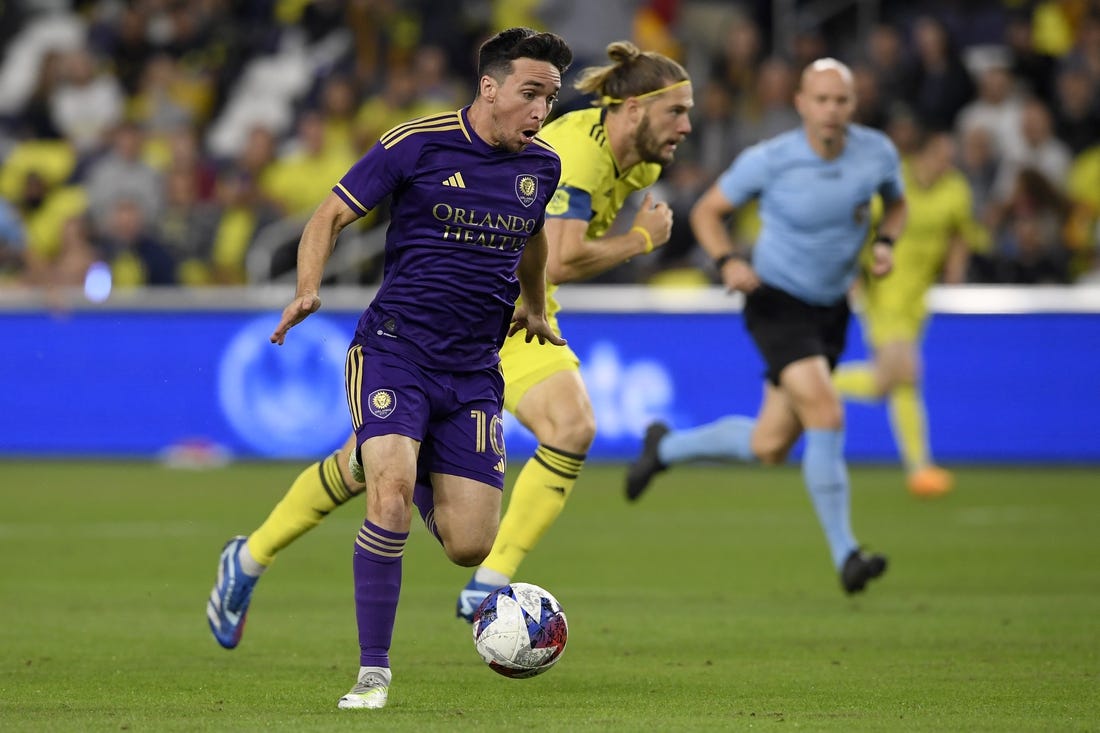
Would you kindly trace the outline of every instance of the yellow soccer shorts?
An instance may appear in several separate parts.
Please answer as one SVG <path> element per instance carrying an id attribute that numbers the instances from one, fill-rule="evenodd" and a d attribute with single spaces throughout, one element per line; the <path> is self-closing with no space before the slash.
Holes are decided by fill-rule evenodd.
<path id="1" fill-rule="evenodd" d="M 924 293 L 904 294 L 895 289 L 887 287 L 883 288 L 871 286 L 864 292 L 862 319 L 868 339 L 873 347 L 878 348 L 890 343 L 899 342 L 916 342 L 921 338 L 927 318 L 927 309 Z"/>
<path id="2" fill-rule="evenodd" d="M 506 410 L 514 414 L 517 405 L 529 389 L 557 372 L 579 369 L 579 359 L 568 346 L 557 346 L 550 344 L 540 344 L 536 338 L 529 343 L 525 342 L 526 331 L 521 331 L 506 339 L 500 351 L 501 365 L 505 381 L 504 406 Z"/>

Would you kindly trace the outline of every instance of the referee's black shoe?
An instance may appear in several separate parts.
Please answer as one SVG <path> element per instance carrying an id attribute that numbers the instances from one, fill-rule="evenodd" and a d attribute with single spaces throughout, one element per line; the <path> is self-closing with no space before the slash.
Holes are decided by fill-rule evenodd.
<path id="1" fill-rule="evenodd" d="M 635 501 L 644 493 L 654 476 L 668 467 L 660 461 L 658 454 L 658 446 L 661 440 L 670 430 L 668 426 L 661 422 L 654 422 L 647 427 L 640 456 L 628 468 L 625 488 L 626 498 L 630 501 Z"/>
<path id="2" fill-rule="evenodd" d="M 863 591 L 868 581 L 880 577 L 886 570 L 888 562 L 886 557 L 880 554 L 866 554 L 857 548 L 851 552 L 846 559 L 842 568 L 840 576 L 841 584 L 846 593 L 851 594 Z"/>

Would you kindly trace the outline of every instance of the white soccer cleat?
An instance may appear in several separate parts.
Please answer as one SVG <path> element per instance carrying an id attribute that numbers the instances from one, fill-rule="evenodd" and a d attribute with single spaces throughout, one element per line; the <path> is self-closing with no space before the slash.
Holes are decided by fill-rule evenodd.
<path id="1" fill-rule="evenodd" d="M 389 682 L 381 673 L 371 671 L 363 674 L 354 687 L 338 701 L 338 709 L 381 709 L 386 705 L 388 697 L 388 688 Z"/>

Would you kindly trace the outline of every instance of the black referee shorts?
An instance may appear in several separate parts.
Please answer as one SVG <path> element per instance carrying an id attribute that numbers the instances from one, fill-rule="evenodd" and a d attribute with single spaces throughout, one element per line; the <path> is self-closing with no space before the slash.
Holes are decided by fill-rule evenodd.
<path id="1" fill-rule="evenodd" d="M 823 356 L 827 359 L 830 369 L 834 368 L 845 346 L 850 313 L 847 297 L 830 306 L 812 305 L 774 287 L 762 285 L 746 296 L 743 312 L 744 323 L 767 365 L 765 376 L 774 385 L 778 386 L 781 371 L 795 361 L 814 356 Z"/>

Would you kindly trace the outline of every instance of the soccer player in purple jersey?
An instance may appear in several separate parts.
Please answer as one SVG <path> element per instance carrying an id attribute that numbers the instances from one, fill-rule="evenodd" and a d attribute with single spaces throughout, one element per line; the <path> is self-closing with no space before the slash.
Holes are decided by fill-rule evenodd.
<path id="1" fill-rule="evenodd" d="M 666 203 L 654 203 L 648 193 L 626 234 L 612 234 L 609 230 L 628 196 L 653 184 L 673 158 L 677 145 L 691 130 L 692 87 L 687 72 L 678 63 L 658 53 L 641 51 L 632 42 L 618 41 L 607 45 L 609 65 L 587 68 L 575 85 L 598 100 L 598 106 L 566 114 L 541 130 L 538 139 L 548 141 L 561 156 L 562 174 L 552 201 L 547 208 L 546 232 L 550 250 L 547 264 L 549 321 L 556 327 L 553 287 L 564 282 L 586 279 L 669 241 L 673 216 Z M 579 358 L 567 347 L 547 349 L 517 333 L 501 349 L 501 366 L 505 375 L 505 408 L 536 436 L 540 446 L 518 472 L 493 548 L 460 592 L 455 613 L 469 622 L 487 593 L 514 578 L 519 566 L 560 515 L 576 483 L 596 429 L 589 398 L 579 372 Z M 356 436 L 352 435 L 336 452 L 302 470 L 262 524 L 249 535 L 230 539 L 219 558 L 219 573 L 208 603 L 209 626 L 218 643 L 229 650 L 240 642 L 254 586 L 281 550 L 315 527 L 333 510 L 364 491 L 362 466 L 355 458 Z M 467 183 L 461 171 L 454 171 L 443 185 L 465 187 Z M 387 135 L 387 140 L 406 129 L 402 127 Z"/>
<path id="2" fill-rule="evenodd" d="M 391 677 L 389 655 L 401 582 L 402 559 L 414 502 L 453 563 L 474 567 L 490 552 L 499 523 L 505 463 L 501 421 L 503 385 L 498 352 L 506 336 L 526 328 L 528 340 L 564 345 L 547 322 L 545 293 L 546 237 L 542 230 L 546 205 L 557 187 L 561 169 L 558 154 L 536 137 L 555 100 L 572 53 L 561 37 L 518 27 L 499 33 L 480 47 L 478 93 L 472 104 L 461 110 L 414 120 L 391 130 L 350 169 L 308 221 L 299 245 L 297 291 L 270 340 L 282 345 L 289 329 L 320 308 L 319 288 L 325 264 L 339 232 L 392 193 L 392 220 L 387 231 L 386 269 L 380 289 L 360 320 L 346 359 L 347 397 L 361 462 L 366 468 L 367 512 L 354 547 L 355 602 L 361 653 L 357 684 L 338 701 L 339 708 L 381 708 L 386 704 Z M 513 307 L 520 294 L 525 307 Z"/>

